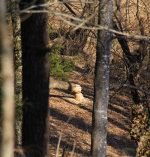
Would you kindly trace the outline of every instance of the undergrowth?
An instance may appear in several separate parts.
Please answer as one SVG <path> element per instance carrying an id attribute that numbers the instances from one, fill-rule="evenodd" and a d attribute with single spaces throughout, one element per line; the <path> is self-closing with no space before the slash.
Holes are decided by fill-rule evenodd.
<path id="1" fill-rule="evenodd" d="M 52 76 L 60 80 L 64 80 L 63 79 L 67 80 L 69 77 L 71 73 L 75 68 L 75 67 L 74 63 L 72 59 L 67 59 L 60 56 L 59 53 L 63 48 L 64 47 L 60 45 L 56 45 L 50 53 L 50 76 Z"/>

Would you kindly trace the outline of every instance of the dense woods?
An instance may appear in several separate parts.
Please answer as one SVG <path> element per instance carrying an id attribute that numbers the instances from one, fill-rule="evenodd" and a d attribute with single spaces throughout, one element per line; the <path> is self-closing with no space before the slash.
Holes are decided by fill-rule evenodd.
<path id="1" fill-rule="evenodd" d="M 16 157 L 20 156 L 31 157 L 61 156 L 64 157 L 82 157 L 86 156 L 99 157 L 111 156 L 115 157 L 120 156 L 129 157 L 133 156 L 140 157 L 150 157 L 150 84 L 149 80 L 150 76 L 150 8 L 150 4 L 149 0 L 115 0 L 71 1 L 19 0 L 1 0 L 0 3 L 0 157 Z"/>

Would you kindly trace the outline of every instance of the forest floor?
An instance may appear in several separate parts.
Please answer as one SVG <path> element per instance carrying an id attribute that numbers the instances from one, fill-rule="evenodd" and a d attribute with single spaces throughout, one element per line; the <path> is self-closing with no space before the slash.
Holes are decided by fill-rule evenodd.
<path id="1" fill-rule="evenodd" d="M 49 143 L 51 157 L 56 157 L 57 155 L 61 157 L 85 157 L 90 156 L 91 134 L 91 129 L 93 97 L 93 78 L 89 77 L 85 74 L 83 74 L 82 63 L 78 66 L 77 70 L 73 72 L 69 81 L 74 82 L 77 84 L 80 84 L 83 89 L 82 92 L 84 96 L 88 101 L 85 103 L 81 103 L 75 100 L 73 93 L 64 90 L 56 89 L 52 89 L 50 92 L 50 145 Z M 130 119 L 132 100 L 128 89 L 110 89 L 110 99 L 108 113 L 108 124 L 107 153 L 107 157 L 135 157 L 136 147 L 134 143 L 130 138 L 129 132 L 130 128 Z M 110 84 L 119 83 L 122 79 L 122 77 L 116 68 L 121 68 L 117 62 L 118 65 L 112 66 L 111 67 Z"/>

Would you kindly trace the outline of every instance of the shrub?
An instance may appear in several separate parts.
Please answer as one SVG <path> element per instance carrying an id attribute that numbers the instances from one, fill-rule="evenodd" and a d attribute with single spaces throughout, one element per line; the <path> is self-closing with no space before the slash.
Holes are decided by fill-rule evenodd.
<path id="1" fill-rule="evenodd" d="M 64 79 L 68 79 L 70 75 L 70 74 L 75 68 L 75 66 L 73 60 L 62 58 L 59 54 L 59 52 L 64 48 L 60 45 L 56 45 L 52 51 L 50 53 L 50 75 L 60 80 Z"/>
<path id="2" fill-rule="evenodd" d="M 49 37 L 52 41 L 53 40 L 58 37 L 58 33 L 50 26 L 48 24 L 48 31 Z"/>

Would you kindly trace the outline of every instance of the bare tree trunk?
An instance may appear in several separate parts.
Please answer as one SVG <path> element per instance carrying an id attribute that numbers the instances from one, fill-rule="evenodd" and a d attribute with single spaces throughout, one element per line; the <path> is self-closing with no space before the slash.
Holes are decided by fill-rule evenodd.
<path id="1" fill-rule="evenodd" d="M 17 72 L 18 67 L 21 66 L 21 56 L 22 58 L 21 53 L 21 48 L 20 33 L 21 33 L 20 30 L 20 19 L 19 14 L 12 14 L 12 19 L 13 35 L 13 47 L 14 51 L 15 67 L 15 72 Z M 19 0 L 11 0 L 12 5 L 11 9 L 18 10 L 19 8 Z"/>
<path id="2" fill-rule="evenodd" d="M 14 75 L 15 85 L 14 84 L 15 90 L 15 99 L 16 115 L 18 115 L 18 112 L 21 111 L 22 111 L 22 91 L 22 83 L 21 85 L 22 79 L 22 72 L 21 59 L 22 55 L 21 48 L 21 40 L 20 19 L 20 15 L 18 14 L 10 14 L 10 22 L 8 23 L 11 23 L 11 30 L 12 30 L 11 34 L 13 42 L 13 46 L 14 62 L 14 67 L 15 71 Z M 19 145 L 21 146 L 21 127 L 22 122 L 21 117 L 22 115 L 18 116 L 16 116 L 15 123 L 15 145 L 16 149 Z M 19 8 L 19 0 L 7 0 L 8 2 L 8 9 L 11 10 L 18 10 Z M 19 108 L 21 109 L 18 109 Z M 16 157 L 16 154 L 15 155 Z"/>
<path id="3" fill-rule="evenodd" d="M 47 25 L 47 15 L 44 13 L 37 14 L 28 14 L 22 15 L 26 18 L 21 23 L 21 31 L 22 49 L 23 55 L 22 53 L 23 75 L 23 87 L 22 85 L 23 93 L 23 114 L 22 137 L 22 142 L 24 153 L 26 157 L 43 157 L 48 156 L 47 145 L 48 138 L 47 134 L 48 129 L 47 128 L 48 112 L 48 108 L 49 100 L 48 102 L 49 94 L 49 57 Z M 20 4 L 21 8 L 22 9 L 31 5 L 29 0 L 22 0 Z M 45 3 L 45 0 L 38 0 L 34 1 L 34 5 L 37 5 Z M 43 8 L 38 7 L 37 9 L 42 10 Z"/>
<path id="4" fill-rule="evenodd" d="M 13 59 L 13 53 L 11 49 L 10 42 L 9 37 L 8 39 L 7 24 L 6 26 L 5 2 L 6 1 L 2 0 L 0 2 L 0 73 L 1 75 L 0 76 L 2 80 L 1 93 L 1 98 L 0 103 L 1 111 L 2 129 L 0 135 L 1 133 L 1 137 L 0 141 L 1 143 L 0 152 L 0 156 L 3 157 L 13 157 L 14 155 L 13 151 L 14 143 L 14 78 Z"/>
<path id="5" fill-rule="evenodd" d="M 106 31 L 98 31 L 97 48 L 97 55 L 95 69 L 95 74 L 94 95 L 94 104 L 93 109 L 92 138 L 92 156 L 95 157 L 104 157 L 106 156 L 106 152 L 107 140 L 106 141 L 107 135 L 107 123 L 108 119 L 107 114 L 109 95 L 109 74 L 110 54 L 112 39 L 111 33 L 110 33 Z M 113 0 L 100 0 L 99 3 L 99 11 L 98 24 L 111 28 L 112 26 L 112 16 L 113 4 Z"/>

